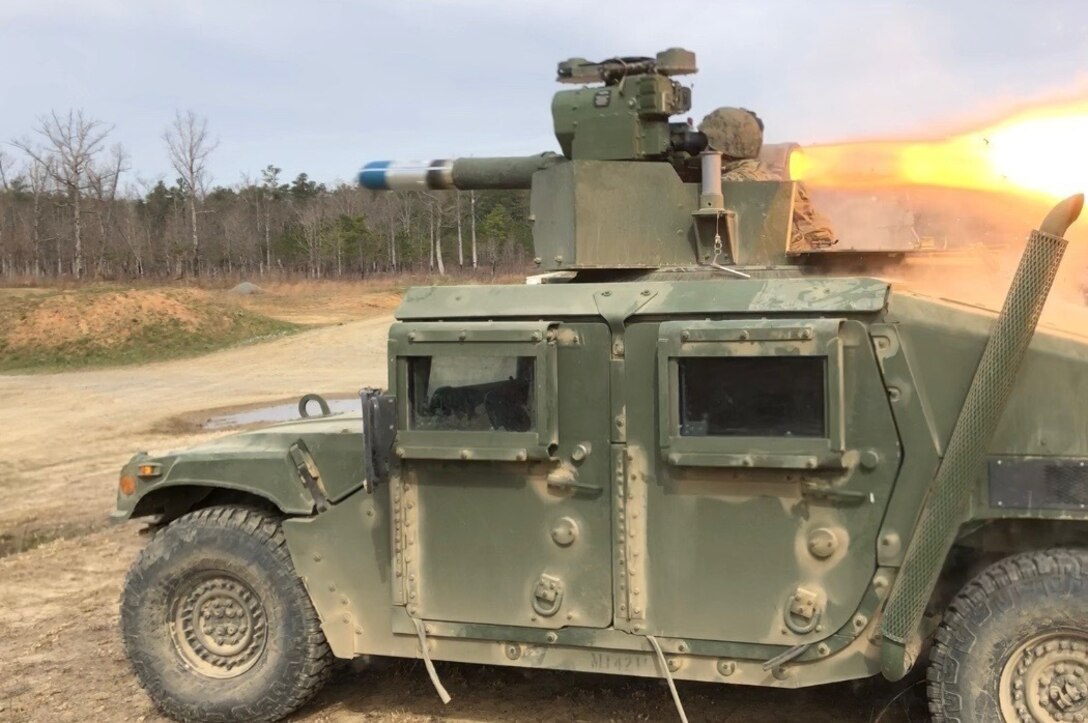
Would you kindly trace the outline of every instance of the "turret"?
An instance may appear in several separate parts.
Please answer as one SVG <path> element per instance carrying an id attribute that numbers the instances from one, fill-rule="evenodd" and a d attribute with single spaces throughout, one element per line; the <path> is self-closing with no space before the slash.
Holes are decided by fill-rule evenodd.
<path id="1" fill-rule="evenodd" d="M 625 269 L 646 270 L 701 265 L 718 268 L 738 266 L 779 267 L 789 263 L 786 257 L 794 190 L 792 182 L 721 183 L 721 156 L 706 150 L 707 139 L 687 121 L 670 120 L 691 109 L 692 91 L 673 78 L 697 72 L 694 52 L 674 47 L 651 57 L 617 57 L 594 63 L 577 57 L 558 63 L 557 81 L 582 87 L 557 91 L 551 105 L 554 131 L 561 153 L 547 152 L 526 157 L 468 158 L 422 162 L 377 161 L 366 164 L 358 174 L 358 183 L 371 190 L 530 189 L 536 263 L 542 270 Z"/>

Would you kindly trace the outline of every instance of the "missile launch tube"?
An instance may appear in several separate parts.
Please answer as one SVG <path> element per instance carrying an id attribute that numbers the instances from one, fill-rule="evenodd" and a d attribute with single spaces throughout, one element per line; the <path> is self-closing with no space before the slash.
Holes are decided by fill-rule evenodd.
<path id="1" fill-rule="evenodd" d="M 359 185 L 372 190 L 432 190 L 455 189 L 467 190 L 504 189 L 530 189 L 532 176 L 535 172 L 565 160 L 557 154 L 549 152 L 526 157 L 460 158 L 419 162 L 374 161 L 364 165 L 357 177 Z"/>

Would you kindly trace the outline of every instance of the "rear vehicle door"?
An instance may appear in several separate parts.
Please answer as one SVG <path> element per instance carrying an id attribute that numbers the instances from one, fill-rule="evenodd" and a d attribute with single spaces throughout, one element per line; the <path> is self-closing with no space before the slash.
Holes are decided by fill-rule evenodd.
<path id="1" fill-rule="evenodd" d="M 885 389 L 865 326 L 845 318 L 764 319 L 636 322 L 627 331 L 628 393 L 627 546 L 621 552 L 628 571 L 625 601 L 632 627 L 667 636 L 784 645 L 816 641 L 854 623 L 852 618 L 876 573 L 877 532 L 899 467 L 900 448 Z"/>

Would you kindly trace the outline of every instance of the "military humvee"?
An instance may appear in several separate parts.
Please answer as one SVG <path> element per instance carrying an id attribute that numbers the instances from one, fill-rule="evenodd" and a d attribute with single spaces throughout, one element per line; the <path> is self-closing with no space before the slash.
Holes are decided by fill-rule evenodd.
<path id="1" fill-rule="evenodd" d="M 905 292 L 875 278 L 840 273 L 867 265 L 862 251 L 787 253 L 795 189 L 791 182 L 721 183 L 720 158 L 688 124 L 668 121 L 690 107 L 691 93 L 674 76 L 696 71 L 693 53 L 674 48 L 655 56 L 560 63 L 558 79 L 583 86 L 557 92 L 552 107 L 559 155 L 364 166 L 359 182 L 370 188 L 529 188 L 540 284 L 409 289 L 390 329 L 388 391 L 364 390 L 359 414 L 325 415 L 226 437 L 177 454 L 135 457 L 122 469 L 115 518 L 151 517 L 156 533 L 127 576 L 120 613 L 125 645 L 140 682 L 167 715 L 194 720 L 276 719 L 303 705 L 326 679 L 333 659 L 369 655 L 422 658 L 439 694 L 447 699 L 434 659 L 666 678 L 683 718 L 673 679 L 793 688 L 873 676 L 902 679 L 930 637 L 929 700 L 935 720 L 1069 721 L 1088 716 L 1088 423 L 1080 402 L 1088 395 L 1088 340 L 1034 328 L 1082 199 L 1063 201 L 1032 235 L 1001 314 Z"/>

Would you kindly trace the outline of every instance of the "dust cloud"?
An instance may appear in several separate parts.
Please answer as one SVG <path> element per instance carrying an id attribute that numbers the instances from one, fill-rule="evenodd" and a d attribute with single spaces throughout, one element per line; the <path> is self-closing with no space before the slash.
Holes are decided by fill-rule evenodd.
<path id="1" fill-rule="evenodd" d="M 886 251 L 896 254 L 876 274 L 912 292 L 999 311 L 1031 230 L 1039 224 L 1052 205 L 1047 200 L 1015 194 L 919 186 L 868 190 L 810 188 L 811 199 L 831 221 L 843 250 Z M 1088 219 L 1081 219 L 1066 235 L 1070 242 L 1042 318 L 1043 324 L 1068 332 L 1088 335 L 1088 309 L 1085 292 L 1088 287 Z"/>

